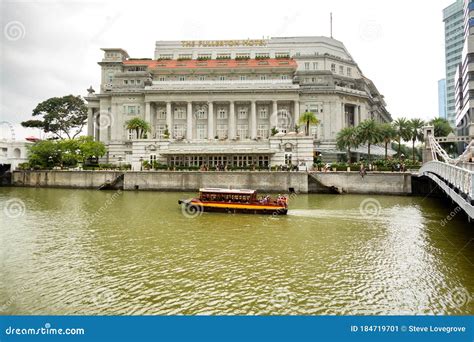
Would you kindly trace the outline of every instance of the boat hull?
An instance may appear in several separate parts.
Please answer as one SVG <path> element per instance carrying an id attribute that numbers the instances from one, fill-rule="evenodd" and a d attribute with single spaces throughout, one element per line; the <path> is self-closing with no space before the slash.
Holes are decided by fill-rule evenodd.
<path id="1" fill-rule="evenodd" d="M 288 211 L 287 207 L 271 205 L 255 204 L 226 203 L 208 202 L 204 202 L 192 200 L 179 200 L 178 203 L 186 208 L 190 212 L 194 213 L 199 212 L 209 212 L 234 213 L 250 214 L 273 215 L 286 215 Z"/>

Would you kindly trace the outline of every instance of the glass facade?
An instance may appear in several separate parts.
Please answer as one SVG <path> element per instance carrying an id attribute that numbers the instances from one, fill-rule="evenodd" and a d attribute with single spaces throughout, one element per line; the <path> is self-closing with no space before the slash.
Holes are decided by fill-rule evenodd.
<path id="1" fill-rule="evenodd" d="M 462 62 L 462 52 L 464 40 L 464 23 L 463 0 L 456 0 L 455 2 L 443 10 L 443 18 L 445 29 L 445 61 L 446 75 L 445 79 L 446 89 L 445 93 L 446 99 L 446 118 L 454 128 L 455 124 L 456 111 L 455 104 L 455 85 L 454 78 L 458 64 Z"/>

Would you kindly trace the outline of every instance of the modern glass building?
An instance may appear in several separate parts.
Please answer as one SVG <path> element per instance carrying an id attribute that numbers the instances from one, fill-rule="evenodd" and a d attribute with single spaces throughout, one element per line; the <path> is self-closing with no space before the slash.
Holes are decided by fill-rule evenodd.
<path id="1" fill-rule="evenodd" d="M 438 115 L 440 118 L 447 119 L 446 114 L 446 79 L 442 79 L 438 81 Z"/>
<path id="2" fill-rule="evenodd" d="M 464 21 L 463 0 L 456 0 L 455 2 L 443 10 L 443 19 L 445 27 L 445 45 L 446 95 L 446 117 L 452 126 L 455 126 L 456 109 L 455 104 L 455 86 L 454 78 L 458 64 L 462 62 L 462 52 L 464 40 Z"/>

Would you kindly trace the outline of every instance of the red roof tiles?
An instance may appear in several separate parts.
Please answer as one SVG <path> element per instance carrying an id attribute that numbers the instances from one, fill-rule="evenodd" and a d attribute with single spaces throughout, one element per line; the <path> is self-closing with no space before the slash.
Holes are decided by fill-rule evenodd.
<path id="1" fill-rule="evenodd" d="M 296 62 L 292 59 L 256 59 L 238 60 L 232 59 L 222 60 L 211 59 L 209 60 L 127 60 L 122 63 L 126 66 L 137 65 L 143 66 L 145 65 L 152 69 L 191 69 L 214 68 L 221 68 L 225 69 L 234 68 L 296 68 L 297 66 Z"/>

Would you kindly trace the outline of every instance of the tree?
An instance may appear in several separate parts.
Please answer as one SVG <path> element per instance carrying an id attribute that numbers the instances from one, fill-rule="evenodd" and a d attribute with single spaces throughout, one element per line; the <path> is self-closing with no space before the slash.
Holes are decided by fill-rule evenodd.
<path id="1" fill-rule="evenodd" d="M 354 127 L 346 127 L 339 131 L 336 137 L 336 141 L 337 147 L 340 151 L 341 150 L 347 149 L 348 161 L 350 164 L 351 160 L 351 148 L 356 148 L 359 146 L 358 133 L 356 128 Z"/>
<path id="2" fill-rule="evenodd" d="M 309 130 L 310 124 L 315 125 L 317 125 L 316 126 L 320 124 L 320 120 L 316 117 L 314 113 L 309 111 L 304 113 L 303 114 L 298 121 L 306 126 L 306 135 L 310 136 L 309 135 Z"/>
<path id="3" fill-rule="evenodd" d="M 442 118 L 434 118 L 429 122 L 433 127 L 434 125 L 434 136 L 437 137 L 444 137 L 448 135 L 453 132 L 453 128 L 452 128 L 447 120 Z"/>
<path id="4" fill-rule="evenodd" d="M 105 146 L 102 142 L 94 141 L 92 137 L 82 136 L 76 139 L 50 140 L 46 140 L 38 141 L 30 147 L 29 160 L 30 166 L 34 168 L 50 168 L 60 166 L 76 166 L 79 161 L 85 162 L 88 159 L 92 157 L 102 157 L 106 152 Z"/>
<path id="5" fill-rule="evenodd" d="M 412 155 L 413 163 L 415 163 L 415 143 L 418 139 L 418 141 L 422 141 L 423 139 L 423 133 L 422 129 L 425 124 L 423 120 L 416 118 L 415 119 L 411 119 L 408 123 L 408 125 L 410 132 L 412 143 Z"/>
<path id="6" fill-rule="evenodd" d="M 395 128 L 389 123 L 385 123 L 380 125 L 380 129 L 382 141 L 384 142 L 385 150 L 385 160 L 389 159 L 388 158 L 388 146 L 391 142 L 397 136 Z"/>
<path id="7" fill-rule="evenodd" d="M 394 121 L 393 123 L 396 133 L 396 139 L 398 143 L 398 158 L 400 158 L 401 154 L 401 141 L 403 140 L 407 141 L 411 139 L 408 120 L 407 119 L 402 117 Z"/>
<path id="8" fill-rule="evenodd" d="M 152 131 L 151 130 L 151 128 L 148 122 L 138 117 L 136 117 L 131 119 L 126 122 L 126 128 L 130 130 L 135 130 L 137 139 L 141 139 L 145 133 Z"/>
<path id="9" fill-rule="evenodd" d="M 32 116 L 40 118 L 25 121 L 20 124 L 24 127 L 41 128 L 46 133 L 50 133 L 54 134 L 56 138 L 62 139 L 65 138 L 72 139 L 81 133 L 84 126 L 87 120 L 87 112 L 88 110 L 83 99 L 79 96 L 68 95 L 63 97 L 54 97 L 40 103 L 36 107 L 33 111 Z"/>
<path id="10" fill-rule="evenodd" d="M 380 127 L 373 119 L 369 119 L 360 123 L 357 127 L 357 134 L 359 142 L 363 143 L 367 143 L 368 147 L 368 158 L 369 164 L 371 160 L 371 156 L 370 149 L 371 145 L 376 144 L 382 141 L 382 137 Z"/>

